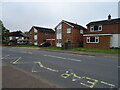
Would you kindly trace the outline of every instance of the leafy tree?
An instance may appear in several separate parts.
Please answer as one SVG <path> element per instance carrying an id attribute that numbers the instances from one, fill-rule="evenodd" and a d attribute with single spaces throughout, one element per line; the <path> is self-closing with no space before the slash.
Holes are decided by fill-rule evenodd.
<path id="1" fill-rule="evenodd" d="M 1 41 L 3 42 L 1 43 L 8 43 L 9 41 L 9 30 L 5 28 L 1 20 L 0 21 L 0 33 L 3 35 L 0 35 L 0 39 L 1 39 L 3 40 L 0 40 Z M 1 38 L 1 37 L 2 37 L 3 38 Z"/>

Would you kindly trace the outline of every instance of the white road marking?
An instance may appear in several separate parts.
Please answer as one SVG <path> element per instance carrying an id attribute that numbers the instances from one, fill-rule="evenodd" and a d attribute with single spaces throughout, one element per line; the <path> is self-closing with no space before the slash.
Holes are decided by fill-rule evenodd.
<path id="1" fill-rule="evenodd" d="M 33 54 L 32 52 L 20 51 L 22 53 Z"/>
<path id="2" fill-rule="evenodd" d="M 43 55 L 49 57 L 50 57 L 63 59 L 68 60 L 75 61 L 79 61 L 80 63 L 81 60 L 70 58 L 66 58 L 57 56 L 49 55 Z"/>
<path id="3" fill-rule="evenodd" d="M 116 66 L 119 68 L 120 68 L 120 66 Z"/>
<path id="4" fill-rule="evenodd" d="M 96 57 L 94 56 L 87 56 L 90 57 Z"/>
<path id="5" fill-rule="evenodd" d="M 89 55 L 85 55 L 73 54 L 67 54 L 68 55 L 79 56 L 83 56 L 92 57 L 96 57 L 91 55 L 92 56 Z M 59 53 L 61 54 L 65 54 L 66 53 Z"/>

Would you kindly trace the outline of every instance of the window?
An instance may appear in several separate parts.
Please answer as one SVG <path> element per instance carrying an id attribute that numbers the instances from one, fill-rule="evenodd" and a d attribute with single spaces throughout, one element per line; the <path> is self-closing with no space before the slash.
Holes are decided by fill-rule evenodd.
<path id="1" fill-rule="evenodd" d="M 71 43 L 71 39 L 67 39 L 66 41 L 67 43 Z"/>
<path id="2" fill-rule="evenodd" d="M 34 32 L 34 35 L 37 35 L 37 32 Z"/>
<path id="3" fill-rule="evenodd" d="M 80 30 L 80 33 L 83 34 L 83 30 Z"/>
<path id="4" fill-rule="evenodd" d="M 61 29 L 57 29 L 57 34 L 61 34 Z"/>
<path id="5" fill-rule="evenodd" d="M 87 43 L 99 43 L 99 37 L 87 37 Z"/>
<path id="6" fill-rule="evenodd" d="M 61 43 L 63 41 L 61 39 L 57 39 L 57 43 Z"/>
<path id="7" fill-rule="evenodd" d="M 32 34 L 30 31 L 29 35 L 31 36 Z"/>
<path id="8" fill-rule="evenodd" d="M 48 35 L 50 33 L 46 32 L 45 31 L 45 35 Z"/>
<path id="9" fill-rule="evenodd" d="M 90 31 L 93 32 L 98 31 L 102 31 L 102 25 L 96 25 L 94 26 L 90 26 Z"/>
<path id="10" fill-rule="evenodd" d="M 66 31 L 67 29 L 67 33 L 71 33 L 71 28 L 67 28 Z"/>

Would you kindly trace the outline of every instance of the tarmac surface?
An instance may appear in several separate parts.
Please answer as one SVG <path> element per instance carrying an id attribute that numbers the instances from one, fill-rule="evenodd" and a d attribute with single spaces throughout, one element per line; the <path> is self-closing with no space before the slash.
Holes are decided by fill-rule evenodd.
<path id="1" fill-rule="evenodd" d="M 54 88 L 54 87 L 61 88 L 114 88 L 118 86 L 118 59 L 117 55 L 115 55 L 107 54 L 102 56 L 88 54 L 89 52 L 87 54 L 80 52 L 79 53 L 68 51 L 63 52 L 62 50 L 45 50 L 37 48 L 19 48 L 3 47 L 3 54 L 2 61 L 6 63 L 3 67 L 3 86 L 6 87 L 19 87 L 23 88 L 26 87 L 34 88 L 36 87 L 45 88 L 49 87 Z M 12 80 L 15 80 L 14 85 L 10 85 Z M 24 82 L 22 86 L 22 81 L 27 83 L 26 84 Z M 8 79 L 10 81 L 7 83 Z M 33 83 L 38 83 L 39 84 L 35 84 Z M 16 80 L 19 80 L 20 81 L 16 81 Z M 15 74 L 12 73 L 17 73 Z M 7 77 L 10 76 L 9 78 Z"/>

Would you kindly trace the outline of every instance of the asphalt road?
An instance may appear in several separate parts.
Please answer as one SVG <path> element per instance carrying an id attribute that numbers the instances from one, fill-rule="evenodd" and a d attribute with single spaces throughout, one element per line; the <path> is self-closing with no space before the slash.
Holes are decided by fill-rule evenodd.
<path id="1" fill-rule="evenodd" d="M 3 47 L 2 52 L 2 60 L 7 63 L 9 63 L 13 65 L 18 68 L 22 69 L 27 72 L 31 72 L 32 74 L 37 76 L 41 78 L 47 82 L 53 84 L 57 87 L 64 88 L 114 88 L 118 87 L 118 58 L 113 58 L 97 56 L 82 55 L 72 54 L 62 53 L 46 51 L 37 50 L 29 49 L 16 48 L 8 47 Z"/>

